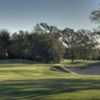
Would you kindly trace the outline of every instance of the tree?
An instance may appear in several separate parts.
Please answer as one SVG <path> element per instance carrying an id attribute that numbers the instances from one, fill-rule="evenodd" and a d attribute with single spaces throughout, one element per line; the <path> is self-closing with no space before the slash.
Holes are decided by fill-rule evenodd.
<path id="1" fill-rule="evenodd" d="M 80 29 L 82 30 L 78 30 L 77 33 L 79 36 L 78 48 L 79 48 L 78 52 L 79 58 L 83 59 L 86 60 L 84 59 L 88 59 L 92 58 L 95 52 L 94 52 L 96 48 L 96 47 L 98 44 L 97 40 L 96 39 L 96 35 L 92 32 L 88 30 Z"/>
<path id="2" fill-rule="evenodd" d="M 65 28 L 62 32 L 62 39 L 63 41 L 66 45 L 67 50 L 69 51 L 70 57 L 72 61 L 72 63 L 75 58 L 76 49 L 77 41 L 77 36 L 73 29 L 67 28 Z"/>
<path id="3" fill-rule="evenodd" d="M 90 17 L 91 21 L 93 21 L 97 23 L 100 23 L 100 7 L 99 9 L 92 11 Z"/>
<path id="4" fill-rule="evenodd" d="M 27 40 L 28 32 L 20 31 L 18 32 L 20 33 L 16 33 L 12 34 L 11 40 L 10 41 L 9 50 L 9 54 L 10 58 L 17 58 L 18 59 L 19 58 L 24 59 L 25 57 L 25 51 L 27 47 Z"/>
<path id="5" fill-rule="evenodd" d="M 9 58 L 22 59 L 27 59 L 32 60 L 37 62 L 52 63 L 56 63 L 60 62 L 63 57 L 64 52 L 64 48 L 62 44 L 59 40 L 60 39 L 56 38 L 53 34 L 36 33 L 34 32 L 30 33 L 22 31 L 19 31 L 19 33 L 16 33 L 12 34 L 10 41 L 9 50 Z"/>
<path id="6" fill-rule="evenodd" d="M 7 59 L 8 55 L 8 50 L 9 46 L 10 36 L 9 32 L 5 29 L 2 29 L 0 32 L 0 59 Z"/>
<path id="7" fill-rule="evenodd" d="M 49 34 L 45 34 L 31 33 L 29 36 L 29 41 L 28 39 L 29 43 L 28 48 L 29 54 L 31 59 L 39 62 L 50 63 L 56 63 L 60 62 L 63 57 L 64 51 L 64 49 L 61 42 L 54 37 L 54 35 Z"/>
<path id="8" fill-rule="evenodd" d="M 41 24 L 36 24 L 35 28 L 34 26 L 35 32 L 35 33 L 39 33 L 42 34 L 40 33 L 48 34 L 52 34 L 56 37 L 59 38 L 61 35 L 61 33 L 59 29 L 55 26 L 51 25 L 51 26 L 46 23 L 39 23 Z"/>
<path id="9" fill-rule="evenodd" d="M 92 32 L 91 31 L 82 29 L 76 32 L 73 31 L 75 30 L 67 28 L 63 30 L 62 33 L 63 40 L 66 45 L 66 57 L 71 58 L 72 62 L 73 62 L 74 59 L 88 59 L 92 58 L 95 52 L 94 52 L 98 43 L 96 39 L 96 34 L 95 34 Z"/>

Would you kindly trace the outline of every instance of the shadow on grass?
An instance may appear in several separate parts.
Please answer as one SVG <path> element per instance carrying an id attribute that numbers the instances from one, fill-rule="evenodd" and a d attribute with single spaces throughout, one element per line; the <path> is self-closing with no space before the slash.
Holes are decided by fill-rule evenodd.
<path id="1" fill-rule="evenodd" d="M 11 59 L 9 60 L 0 60 L 0 64 L 32 64 L 37 63 L 30 60 L 18 59 Z"/>
<path id="2" fill-rule="evenodd" d="M 4 98 L 2 97 L 8 98 L 8 97 L 10 98 L 6 100 L 13 100 L 11 99 L 16 100 L 22 99 L 33 100 L 38 100 L 39 98 L 39 96 L 41 100 L 42 100 L 42 96 L 44 99 L 44 97 L 49 95 L 63 93 L 67 93 L 68 91 L 68 93 L 77 91 L 82 90 L 93 90 L 95 89 L 100 90 L 100 82 L 99 80 L 93 81 L 95 80 L 89 80 L 73 79 L 40 79 L 36 80 L 27 80 L 21 81 L 23 80 L 8 81 L 4 81 L 0 82 L 0 97 Z"/>
<path id="3" fill-rule="evenodd" d="M 60 72 L 70 73 L 70 71 L 65 67 L 59 66 L 55 65 L 57 66 L 52 66 L 51 65 L 50 70 Z"/>

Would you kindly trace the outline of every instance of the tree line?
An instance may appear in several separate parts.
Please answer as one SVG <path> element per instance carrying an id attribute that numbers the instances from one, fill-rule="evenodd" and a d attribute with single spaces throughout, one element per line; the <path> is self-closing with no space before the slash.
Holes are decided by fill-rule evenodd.
<path id="1" fill-rule="evenodd" d="M 81 29 L 76 32 L 72 29 L 68 28 L 66 28 L 62 30 L 59 29 L 55 26 L 51 26 L 46 23 L 39 23 L 41 24 L 36 24 L 33 31 L 31 32 L 26 31 L 22 31 L 16 32 L 12 34 L 8 32 L 8 31 L 4 29 L 0 30 L 0 59 L 25 59 L 32 60 L 37 62 L 48 63 L 58 63 L 64 58 L 73 60 L 78 59 L 97 59 L 99 51 L 98 47 L 99 43 L 98 39 L 99 35 L 99 31 L 96 31 L 92 32 L 88 30 Z"/>
<path id="2" fill-rule="evenodd" d="M 64 58 L 73 60 L 72 61 L 72 62 L 76 59 L 100 59 L 100 28 L 95 30 L 91 32 L 90 30 L 81 29 L 76 32 L 72 29 L 70 28 L 66 28 L 62 30 L 58 29 L 57 27 L 52 25 L 48 25 L 47 23 L 39 23 L 41 24 L 36 24 L 33 31 L 32 32 L 24 31 L 21 30 L 21 31 L 13 33 L 8 32 L 7 30 L 3 29 L 0 30 L 0 59 L 25 59 L 32 60 L 37 62 L 48 63 L 58 63 Z M 91 21 L 98 23 L 100 23 L 100 7 L 99 9 L 92 11 L 90 17 Z"/>

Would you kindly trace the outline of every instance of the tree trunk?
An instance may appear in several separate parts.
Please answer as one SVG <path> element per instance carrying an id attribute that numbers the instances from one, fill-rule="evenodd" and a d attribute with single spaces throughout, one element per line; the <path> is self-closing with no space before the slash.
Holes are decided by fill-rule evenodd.
<path id="1" fill-rule="evenodd" d="M 72 64 L 74 61 L 73 57 L 71 60 Z"/>

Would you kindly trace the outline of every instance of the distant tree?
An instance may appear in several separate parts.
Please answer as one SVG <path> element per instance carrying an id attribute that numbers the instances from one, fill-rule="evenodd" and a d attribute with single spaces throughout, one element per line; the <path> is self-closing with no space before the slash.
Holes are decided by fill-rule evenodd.
<path id="1" fill-rule="evenodd" d="M 82 30 L 78 30 L 77 33 L 79 37 L 78 48 L 79 46 L 78 54 L 79 52 L 79 58 L 84 59 L 88 59 L 92 58 L 95 53 L 96 47 L 98 44 L 97 40 L 96 39 L 96 34 L 92 34 L 94 33 L 88 30 L 80 29 Z"/>
<path id="2" fill-rule="evenodd" d="M 39 23 L 41 24 L 37 24 L 34 31 L 29 33 L 30 32 L 24 31 L 20 31 L 15 33 L 11 35 L 10 34 L 7 30 L 4 29 L 0 31 L 0 59 L 28 59 L 39 62 L 50 63 L 59 63 L 63 58 L 65 52 L 65 58 L 70 58 L 72 61 L 73 63 L 74 59 L 86 59 L 95 58 L 95 56 L 92 56 L 96 54 L 96 56 L 100 53 L 94 53 L 97 51 L 99 52 L 98 43 L 97 39 L 98 40 L 100 35 L 100 31 L 96 30 L 93 32 L 86 30 L 82 30 L 82 29 L 76 32 L 72 29 L 68 28 L 63 29 L 65 30 L 60 30 L 55 26 L 49 25 L 45 23 Z M 66 48 L 66 53 L 65 51 Z"/>
<path id="3" fill-rule="evenodd" d="M 45 33 L 45 34 L 41 32 L 42 33 L 34 32 L 30 33 L 26 31 L 27 32 L 23 31 L 19 31 L 18 33 L 15 33 L 11 35 L 10 41 L 8 47 L 9 47 L 7 53 L 8 51 L 9 57 L 9 59 L 28 59 L 39 62 L 50 63 L 56 63 L 60 62 L 63 57 L 64 52 L 64 48 L 60 40 L 56 37 L 55 36 L 54 34 Z M 3 40 L 5 41 L 7 39 Z M 3 39 L 4 39 L 4 38 L 0 38 Z"/>
<path id="4" fill-rule="evenodd" d="M 75 30 L 68 28 L 67 28 L 63 30 L 62 33 L 63 40 L 66 45 L 66 50 L 65 54 L 66 53 L 65 57 L 68 58 L 70 58 L 72 61 L 72 63 L 74 59 L 88 59 L 92 58 L 95 53 L 96 47 L 98 46 L 98 42 L 96 38 L 96 34 L 93 33 L 93 32 L 86 30 L 82 29 L 76 32 L 73 31 Z"/>
<path id="5" fill-rule="evenodd" d="M 70 57 L 69 57 L 72 61 L 73 62 L 76 56 L 76 47 L 77 43 L 78 39 L 77 41 L 77 36 L 73 29 L 67 28 L 65 28 L 62 32 L 62 39 L 64 43 L 65 45 L 66 43 L 66 47 L 69 52 Z"/>
<path id="6" fill-rule="evenodd" d="M 8 50 L 9 46 L 10 36 L 9 32 L 5 29 L 2 29 L 0 32 L 0 59 L 7 59 L 8 55 Z"/>
<path id="7" fill-rule="evenodd" d="M 64 49 L 61 42 L 56 39 L 53 35 L 49 34 L 42 34 L 32 33 L 31 35 L 30 33 L 29 42 L 28 48 L 29 54 L 31 59 L 41 62 L 50 63 L 56 63 L 60 62 L 63 57 L 64 51 Z"/>
<path id="8" fill-rule="evenodd" d="M 100 7 L 99 9 L 92 11 L 90 17 L 91 21 L 93 21 L 97 23 L 100 23 Z"/>
<path id="9" fill-rule="evenodd" d="M 35 28 L 34 26 L 35 32 L 35 33 L 39 33 L 52 34 L 56 37 L 59 38 L 61 33 L 59 29 L 55 26 L 51 25 L 51 26 L 46 23 L 39 23 L 41 24 L 36 24 Z"/>
<path id="10" fill-rule="evenodd" d="M 92 22 L 95 22 L 100 24 L 100 8 L 98 9 L 97 9 L 91 12 L 90 19 Z M 99 58 L 99 56 L 100 56 L 98 52 L 99 50 L 100 52 L 100 27 L 97 28 L 99 29 L 94 29 L 94 32 L 92 32 L 96 35 L 96 39 L 97 39 L 99 45 L 98 46 L 96 52 L 97 50 L 96 54 L 98 54 L 96 57 Z"/>
<path id="11" fill-rule="evenodd" d="M 27 47 L 26 44 L 27 46 L 27 38 L 28 32 L 20 31 L 18 32 L 20 33 L 16 33 L 12 34 L 12 36 L 10 41 L 10 45 L 9 48 L 10 46 L 9 51 L 10 58 L 18 58 L 16 59 L 20 58 L 23 59 L 25 55 L 25 51 Z"/>

